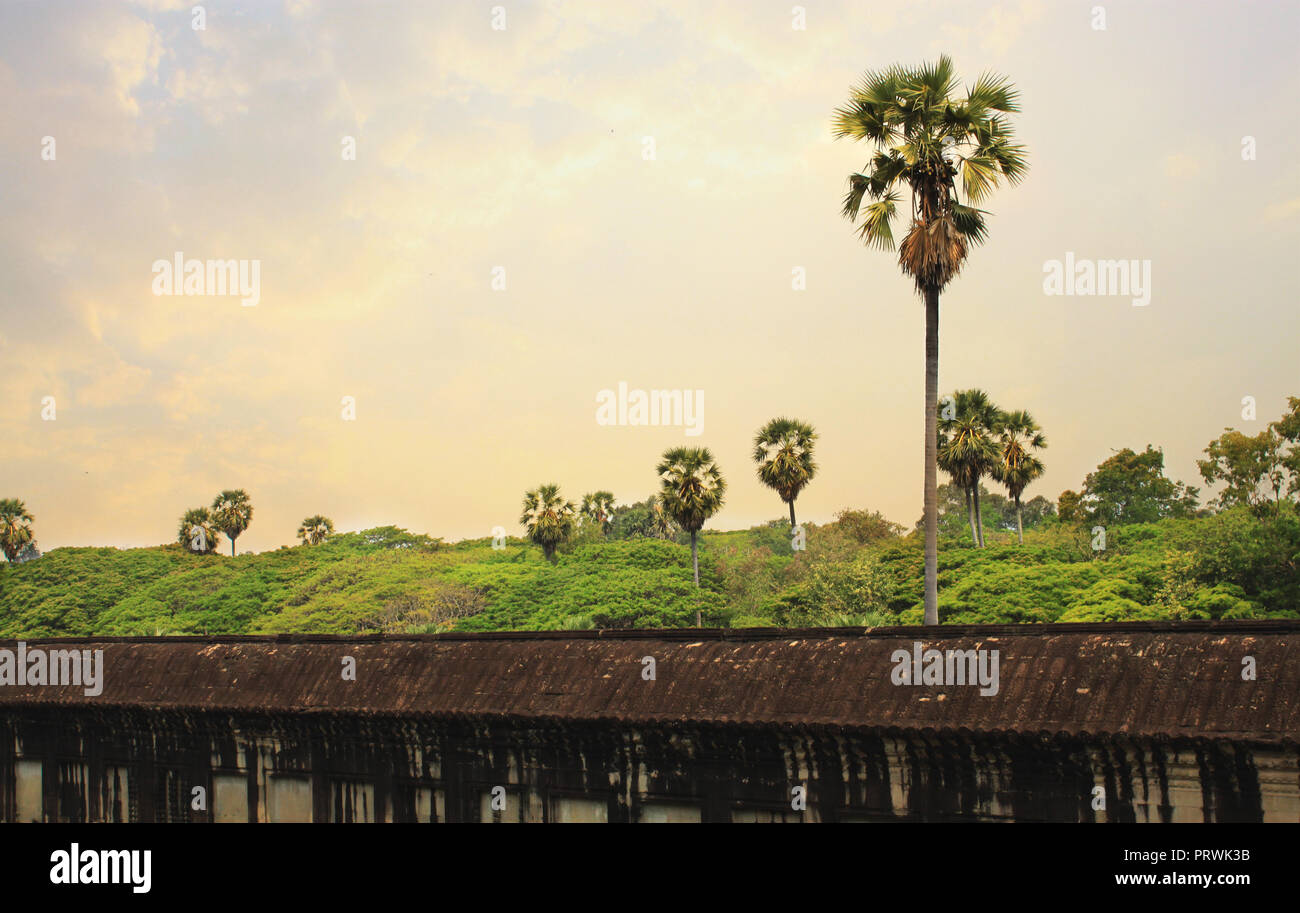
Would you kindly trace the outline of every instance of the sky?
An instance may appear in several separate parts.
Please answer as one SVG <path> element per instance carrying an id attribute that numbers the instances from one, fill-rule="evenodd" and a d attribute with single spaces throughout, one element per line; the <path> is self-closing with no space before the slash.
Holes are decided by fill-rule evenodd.
<path id="1" fill-rule="evenodd" d="M 786 515 L 778 496 L 757 481 L 750 451 L 755 429 L 780 414 L 816 425 L 819 474 L 797 501 L 800 519 L 827 523 L 840 508 L 870 508 L 910 527 L 922 513 L 923 307 L 891 254 L 865 248 L 839 210 L 848 174 L 866 166 L 867 147 L 831 137 L 830 116 L 865 70 L 950 56 L 967 84 L 987 69 L 1008 75 L 1022 93 L 1015 131 L 1029 151 L 1029 174 L 985 203 L 991 233 L 941 299 L 940 392 L 980 386 L 1001 406 L 1029 410 L 1047 434 L 1046 474 L 1025 493 L 1054 499 L 1119 448 L 1163 447 L 1170 476 L 1199 484 L 1194 460 L 1228 426 L 1255 434 L 1300 391 L 1294 256 L 1300 247 L 1300 69 L 1294 64 L 1300 5 L 1289 3 L 1105 2 L 680 2 L 206 3 L 198 30 L 192 3 L 2 2 L 0 18 L 0 497 L 20 497 L 35 516 L 37 546 L 141 546 L 173 541 L 181 514 L 230 487 L 247 489 L 256 511 L 239 551 L 291 544 L 304 516 L 326 514 L 340 531 L 392 524 L 450 540 L 518 532 L 523 491 L 554 481 L 571 500 L 604 488 L 625 504 L 655 491 L 657 459 L 667 446 L 709 446 L 730 483 L 713 528 L 742 528 Z M 623 382 L 629 389 L 703 391 L 700 430 L 597 422 L 597 396 Z M 1150 265 L 1149 298 L 1045 294 L 1045 266 L 1070 254 L 1078 260 L 1136 260 Z M 260 285 L 254 306 L 230 294 L 157 295 L 155 264 L 175 257 L 258 262 Z"/>

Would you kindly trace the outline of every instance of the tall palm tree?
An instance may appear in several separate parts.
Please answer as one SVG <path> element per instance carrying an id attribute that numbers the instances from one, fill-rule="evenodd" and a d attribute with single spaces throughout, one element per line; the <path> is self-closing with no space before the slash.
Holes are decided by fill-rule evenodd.
<path id="1" fill-rule="evenodd" d="M 604 490 L 585 494 L 583 497 L 579 511 L 581 515 L 600 525 L 602 533 L 608 533 L 610 521 L 614 510 L 614 497 L 612 493 Z"/>
<path id="2" fill-rule="evenodd" d="M 220 532 L 211 513 L 207 508 L 201 507 L 187 510 L 180 521 L 176 540 L 188 550 L 204 554 L 210 554 L 216 551 Z"/>
<path id="3" fill-rule="evenodd" d="M 556 484 L 545 484 L 525 493 L 520 521 L 531 540 L 542 547 L 546 559 L 554 563 L 557 546 L 571 537 L 575 522 L 575 507 L 572 502 L 563 500 Z"/>
<path id="4" fill-rule="evenodd" d="M 212 504 L 213 520 L 218 528 L 231 539 L 231 555 L 235 556 L 237 537 L 245 531 L 250 524 L 253 512 L 251 501 L 245 490 L 224 490 L 214 500 Z"/>
<path id="5" fill-rule="evenodd" d="M 954 95 L 960 87 L 950 59 L 945 54 L 935 64 L 868 71 L 833 118 L 833 135 L 871 142 L 876 152 L 864 173 L 851 173 L 841 212 L 853 222 L 862 214 L 860 237 L 869 246 L 888 251 L 894 249 L 892 222 L 904 187 L 911 192 L 910 224 L 899 248 L 899 263 L 904 274 L 911 277 L 925 304 L 925 404 L 924 413 L 925 623 L 937 625 L 937 416 L 939 295 L 963 265 L 970 246 L 979 244 L 986 238 L 985 212 L 975 207 L 1004 179 L 1017 184 L 1027 169 L 1025 149 L 1015 143 L 1006 114 L 1018 112 L 1018 92 L 1005 77 L 982 74 L 963 96 Z M 958 179 L 966 202 L 959 201 Z"/>
<path id="6" fill-rule="evenodd" d="M 992 474 L 999 458 L 996 436 L 1002 414 L 981 389 L 956 391 L 953 398 L 953 416 L 945 419 L 941 408 L 938 422 L 937 460 L 939 467 L 951 475 L 954 483 L 964 487 L 974 543 L 980 548 L 984 545 L 982 515 L 979 498 L 982 477 Z"/>
<path id="7" fill-rule="evenodd" d="M 763 484 L 775 490 L 789 508 L 791 529 L 796 527 L 795 500 L 815 475 L 817 467 L 813 459 L 813 450 L 817 435 L 811 425 L 800 421 L 782 417 L 771 420 L 756 433 L 754 440 L 753 460 L 758 464 L 758 477 Z"/>
<path id="8" fill-rule="evenodd" d="M 992 471 L 993 478 L 1005 486 L 1012 497 L 1016 508 L 1018 542 L 1023 546 L 1023 521 L 1020 497 L 1026 487 L 1041 476 L 1045 469 L 1043 461 L 1033 453 L 1047 447 L 1046 439 L 1037 423 L 1027 411 L 1020 410 L 1002 414 L 998 429 L 999 441 L 999 457 Z"/>
<path id="9" fill-rule="evenodd" d="M 661 480 L 660 501 L 665 512 L 690 534 L 695 586 L 699 588 L 698 553 L 698 534 L 706 520 L 720 509 L 724 502 L 726 484 L 721 472 L 708 448 L 675 447 L 665 451 L 656 470 Z M 696 619 L 697 627 L 701 621 L 698 609 Z"/>
<path id="10" fill-rule="evenodd" d="M 14 563 L 25 547 L 34 541 L 34 534 L 32 528 L 34 517 L 26 508 L 24 502 L 18 499 L 0 499 L 0 547 L 9 563 Z"/>
<path id="11" fill-rule="evenodd" d="M 297 536 L 305 545 L 316 545 L 323 542 L 334 533 L 334 527 L 331 520 L 321 515 L 316 515 L 305 519 L 297 531 Z"/>

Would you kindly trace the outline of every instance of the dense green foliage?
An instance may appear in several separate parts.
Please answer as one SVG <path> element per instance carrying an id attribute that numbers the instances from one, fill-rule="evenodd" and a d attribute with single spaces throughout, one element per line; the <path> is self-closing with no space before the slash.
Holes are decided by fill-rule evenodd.
<path id="1" fill-rule="evenodd" d="M 331 536 L 326 518 L 309 518 L 311 544 L 234 557 L 198 552 L 181 543 L 141 549 L 63 548 L 0 566 L 0 636 L 410 632 L 469 630 L 771 625 L 792 626 L 915 624 L 923 621 L 924 565 L 921 524 L 910 534 L 875 511 L 845 510 L 824 526 L 778 520 L 746 530 L 696 532 L 720 502 L 724 484 L 707 451 L 669 452 L 661 468 L 662 494 L 632 505 L 612 506 L 606 492 L 593 493 L 580 523 L 552 485 L 528 494 L 526 517 L 562 511 L 565 535 L 554 542 L 471 540 L 450 544 L 392 527 Z M 1020 505 L 1025 535 L 1019 546 L 1017 503 L 980 487 L 981 536 L 972 536 L 966 493 L 959 484 L 938 488 L 940 620 L 967 623 L 1300 617 L 1300 398 L 1291 398 L 1289 412 L 1254 438 L 1230 431 L 1207 446 L 1202 475 L 1225 486 L 1216 513 L 1194 509 L 1196 491 L 1165 477 L 1160 450 L 1120 450 L 1087 476 L 1080 494 L 1064 493 L 1059 516 L 1041 495 Z M 5 504 L 13 526 L 31 524 L 19 501 Z M 699 581 L 695 581 L 692 545 L 699 547 Z"/>
<path id="2" fill-rule="evenodd" d="M 1196 513 L 1198 489 L 1169 479 L 1164 474 L 1164 452 L 1149 445 L 1142 454 L 1125 447 L 1106 460 L 1087 476 L 1080 494 L 1069 491 L 1062 493 L 1060 500 L 1060 513 L 1063 519 L 1106 525 L 1125 523 L 1148 523 L 1167 517 L 1185 517 Z"/>
<path id="3" fill-rule="evenodd" d="M 845 510 L 832 524 L 805 524 L 807 549 L 794 552 L 786 519 L 741 531 L 708 531 L 700 540 L 700 590 L 694 586 L 689 545 L 646 537 L 580 541 L 547 562 L 538 546 L 514 538 L 495 550 L 488 538 L 449 545 L 392 527 L 332 536 L 320 545 L 288 547 L 256 555 L 198 555 L 176 545 L 136 549 L 60 548 L 30 562 L 0 568 L 0 635 L 9 636 L 476 630 L 690 625 L 698 609 L 707 625 L 913 624 L 922 621 L 922 551 L 919 533 L 904 536 L 879 514 Z M 1026 527 L 1024 547 L 994 501 L 986 511 L 986 549 L 973 548 L 960 501 L 940 552 L 940 615 L 948 623 L 1134 620 L 1152 618 L 1300 617 L 1300 513 L 1288 502 L 1280 516 L 1260 517 L 1244 506 L 1211 517 L 1167 519 L 1110 528 L 1105 551 L 1094 551 L 1089 530 L 1047 516 Z"/>

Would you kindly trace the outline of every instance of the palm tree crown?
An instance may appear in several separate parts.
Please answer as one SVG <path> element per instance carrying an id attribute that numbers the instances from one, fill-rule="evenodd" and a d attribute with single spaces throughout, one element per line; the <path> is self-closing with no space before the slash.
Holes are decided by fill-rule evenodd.
<path id="1" fill-rule="evenodd" d="M 724 500 L 726 484 L 721 472 L 708 448 L 695 448 L 679 447 L 666 450 L 656 470 L 661 480 L 660 498 L 665 510 L 686 532 L 697 533 L 707 519 L 720 509 Z"/>
<path id="2" fill-rule="evenodd" d="M 583 497 L 579 511 L 581 515 L 600 525 L 602 532 L 608 532 L 610 522 L 614 508 L 614 497 L 612 493 L 604 490 L 585 494 Z"/>
<path id="3" fill-rule="evenodd" d="M 817 467 L 812 455 L 817 433 L 810 424 L 783 417 L 771 420 L 755 434 L 753 458 L 758 465 L 757 474 L 763 484 L 775 490 L 789 507 L 791 527 L 796 525 L 794 501 L 815 475 Z"/>
<path id="4" fill-rule="evenodd" d="M 231 553 L 234 557 L 237 537 L 245 531 L 251 522 L 253 510 L 249 497 L 245 491 L 241 490 L 223 490 L 212 502 L 213 520 L 218 528 L 231 539 Z"/>
<path id="5" fill-rule="evenodd" d="M 215 524 L 211 513 L 207 508 L 199 507 L 187 511 L 180 520 L 177 537 L 177 541 L 188 550 L 203 554 L 215 553 L 220 533 Z"/>
<path id="6" fill-rule="evenodd" d="M 944 54 L 937 63 L 868 72 L 852 91 L 848 103 L 834 112 L 834 136 L 870 141 L 877 150 L 865 172 L 851 174 L 842 213 L 853 222 L 862 216 L 860 236 L 867 245 L 886 251 L 894 248 L 893 220 L 901 198 L 898 187 L 911 190 L 910 225 L 900 247 L 899 264 L 914 280 L 918 291 L 942 290 L 959 271 L 971 245 L 981 244 L 986 236 L 985 211 L 976 208 L 1004 178 L 1011 184 L 1019 183 L 1028 167 L 1024 147 L 1014 143 L 1012 129 L 1004 115 L 1018 112 L 1018 92 L 1005 77 L 983 73 L 963 96 L 954 96 L 960 85 L 950 58 Z M 967 203 L 959 202 L 958 179 Z"/>
<path id="7" fill-rule="evenodd" d="M 575 507 L 572 502 L 563 500 L 557 484 L 545 484 L 525 493 L 520 521 L 530 539 L 543 548 L 544 556 L 553 562 L 558 545 L 568 539 L 574 529 Z"/>
<path id="8" fill-rule="evenodd" d="M 1037 423 L 1027 411 L 1021 410 L 1001 414 L 998 428 L 999 446 L 998 458 L 991 471 L 993 478 L 1005 486 L 1015 502 L 1017 514 L 1017 530 L 1019 543 L 1023 545 L 1023 524 L 1020 497 L 1027 485 L 1039 478 L 1045 470 L 1044 462 L 1033 452 L 1045 449 L 1047 445 L 1046 439 Z"/>
<path id="9" fill-rule="evenodd" d="M 334 527 L 331 520 L 321 515 L 316 515 L 305 519 L 297 531 L 297 537 L 306 545 L 316 545 L 323 542 L 334 533 Z"/>
<path id="10" fill-rule="evenodd" d="M 18 499 L 0 499 L 0 547 L 9 563 L 13 563 L 26 546 L 35 540 L 31 524 L 34 522 L 34 517 L 26 508 L 24 502 Z"/>
<path id="11" fill-rule="evenodd" d="M 650 526 L 653 537 L 669 541 L 674 540 L 679 530 L 675 522 L 670 514 L 665 510 L 662 498 L 658 495 L 651 495 L 646 502 L 651 511 Z"/>

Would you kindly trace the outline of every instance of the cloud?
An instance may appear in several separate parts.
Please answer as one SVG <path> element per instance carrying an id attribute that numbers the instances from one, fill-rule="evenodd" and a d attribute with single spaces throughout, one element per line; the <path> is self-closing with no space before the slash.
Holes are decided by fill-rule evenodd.
<path id="1" fill-rule="evenodd" d="M 1264 220 L 1269 221 L 1275 221 L 1289 219 L 1300 213 L 1300 197 L 1295 197 L 1289 200 L 1271 204 L 1264 210 Z"/>
<path id="2" fill-rule="evenodd" d="M 1163 165 L 1165 174 L 1173 179 L 1185 180 L 1194 178 L 1201 174 L 1205 167 L 1204 161 L 1200 158 L 1185 152 L 1178 152 L 1164 156 Z"/>
<path id="3" fill-rule="evenodd" d="M 996 198 L 991 235 L 945 298 L 944 378 L 965 378 L 1039 415 L 1045 388 L 1059 390 L 1072 424 L 1101 439 L 1121 405 L 1089 403 L 1051 332 L 1074 318 L 1043 308 L 1040 263 L 1067 250 L 1125 250 L 1159 259 L 1173 321 L 1162 340 L 1191 349 L 1240 274 L 1205 266 L 1278 256 L 1294 245 L 1296 201 L 1255 192 L 1244 180 L 1289 187 L 1266 160 L 1225 173 L 1184 136 L 1177 104 L 1153 107 L 1143 67 L 1169 67 L 1210 22 L 1142 34 L 1143 55 L 1103 59 L 1077 12 L 1039 3 L 914 4 L 878 9 L 841 1 L 809 5 L 806 31 L 791 29 L 790 7 L 749 3 L 507 4 L 508 29 L 493 31 L 489 4 L 253 3 L 234 16 L 209 3 L 206 31 L 191 30 L 188 3 L 85 4 L 69 16 L 43 4 L 0 5 L 0 199 L 0 275 L 4 276 L 0 457 L 37 510 L 43 543 L 154 542 L 170 538 L 177 515 L 221 487 L 248 487 L 260 506 L 247 548 L 289 543 L 302 516 L 333 502 L 338 512 L 408 523 L 437 535 L 479 534 L 514 517 L 522 487 L 555 476 L 570 489 L 617 486 L 619 498 L 645 497 L 665 436 L 595 426 L 593 392 L 624 377 L 652 386 L 706 388 L 706 436 L 730 472 L 735 494 L 719 523 L 745 525 L 780 513 L 761 487 L 746 485 L 751 430 L 782 409 L 816 421 L 827 441 L 809 510 L 870 505 L 909 525 L 918 513 L 919 469 L 911 446 L 881 447 L 881 428 L 905 441 L 915 429 L 921 311 L 892 257 L 863 249 L 838 213 L 845 178 L 867 149 L 830 139 L 829 114 L 863 70 L 952 50 L 968 81 L 985 65 L 1009 73 L 1029 96 L 1020 119 L 1034 166 L 1025 184 Z M 1214 180 L 1280 227 L 1250 245 L 1229 237 L 1208 261 L 1153 170 L 1176 180 Z M 260 259 L 263 294 L 256 308 L 220 297 L 154 297 L 150 264 L 177 251 L 202 259 Z M 1133 153 L 1115 102 L 1153 112 L 1146 148 L 1190 151 L 1145 154 L 1133 178 L 1099 165 Z M 1252 277 L 1257 322 L 1287 339 L 1286 281 L 1258 270 Z M 1136 331 L 1108 313 L 1074 335 L 1070 351 L 1108 353 Z M 1209 93 L 1249 48 L 1204 63 Z M 1121 386 L 1141 376 L 1116 355 L 1096 366 Z M 58 397 L 59 421 L 40 422 L 40 396 Z M 39 137 L 57 136 L 58 161 L 40 160 Z M 358 422 L 340 420 L 341 396 L 357 396 Z M 1278 121 L 1275 148 L 1292 148 L 1300 136 Z M 808 292 L 790 290 L 792 267 L 807 268 Z M 507 291 L 489 288 L 493 267 L 506 268 Z M 341 158 L 342 136 L 356 138 L 356 161 Z M 1245 342 L 1214 357 L 1250 360 Z M 1215 433 L 1226 421 L 1206 408 L 1202 423 Z M 642 137 L 655 138 L 656 159 L 642 159 Z M 1003 360 L 1009 332 L 1024 340 Z"/>

